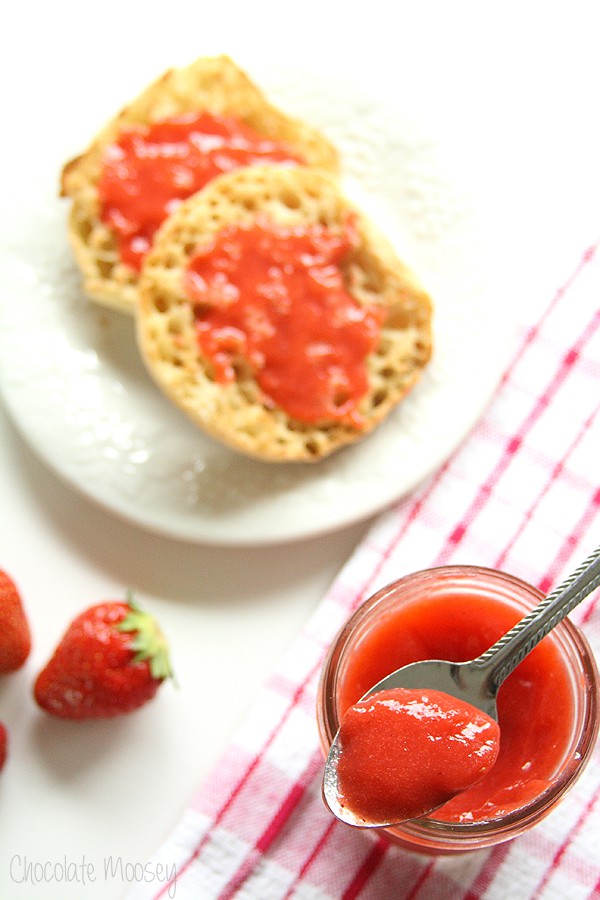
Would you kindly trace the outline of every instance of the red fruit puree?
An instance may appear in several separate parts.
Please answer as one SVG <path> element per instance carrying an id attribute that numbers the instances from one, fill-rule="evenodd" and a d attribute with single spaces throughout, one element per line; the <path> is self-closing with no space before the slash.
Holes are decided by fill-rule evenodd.
<path id="1" fill-rule="evenodd" d="M 480 821 L 497 818 L 520 808 L 537 797 L 551 782 L 562 762 L 572 734 L 573 710 L 572 686 L 555 642 L 549 635 L 531 652 L 501 686 L 498 696 L 498 720 L 500 728 L 500 750 L 495 763 L 477 784 L 460 793 L 432 814 L 432 818 L 452 822 Z M 376 683 L 397 668 L 422 659 L 446 659 L 458 662 L 477 657 L 522 618 L 523 612 L 494 598 L 479 596 L 466 596 L 447 593 L 411 601 L 396 609 L 383 613 L 358 642 L 340 674 L 338 699 L 340 718 Z M 417 762 L 424 776 L 430 772 L 438 754 L 431 747 L 424 753 L 415 746 L 411 752 L 420 754 Z M 395 751 L 379 742 L 378 754 L 392 757 Z"/>
<path id="2" fill-rule="evenodd" d="M 242 358 L 261 388 L 266 403 L 274 403 L 301 422 L 341 421 L 360 426 L 363 421 L 356 406 L 369 388 L 366 359 L 379 343 L 383 312 L 379 307 L 361 304 L 347 291 L 340 266 L 358 240 L 351 216 L 339 234 L 320 224 L 282 226 L 261 217 L 249 225 L 225 225 L 210 244 L 195 251 L 186 273 L 186 291 L 194 303 L 198 341 L 203 355 L 212 362 L 217 382 L 228 383 L 236 378 L 236 366 Z"/>
<path id="3" fill-rule="evenodd" d="M 397 823 L 427 814 L 482 779 L 498 757 L 499 729 L 497 723 L 477 708 L 439 691 L 397 688 L 380 691 L 350 708 L 343 718 L 340 731 L 342 753 L 338 763 L 338 787 L 341 803 L 368 822 Z"/>
<path id="4" fill-rule="evenodd" d="M 259 134 L 237 118 L 203 113 L 191 113 L 179 117 L 125 129 L 106 150 L 98 186 L 101 208 L 101 219 L 116 234 L 122 261 L 138 272 L 159 226 L 181 201 L 198 191 L 217 175 L 243 166 L 260 164 L 293 165 L 303 161 L 285 145 Z"/>

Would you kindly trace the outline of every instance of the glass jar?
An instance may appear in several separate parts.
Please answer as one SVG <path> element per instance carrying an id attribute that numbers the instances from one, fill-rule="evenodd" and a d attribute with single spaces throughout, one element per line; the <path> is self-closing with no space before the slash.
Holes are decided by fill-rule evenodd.
<path id="1" fill-rule="evenodd" d="M 600 679 L 591 649 L 583 634 L 566 618 L 544 640 L 554 642 L 572 690 L 572 723 L 571 736 L 560 763 L 544 789 L 518 809 L 480 821 L 448 821 L 429 816 L 379 830 L 391 841 L 411 850 L 429 854 L 453 854 L 487 847 L 512 839 L 535 825 L 552 811 L 581 774 L 592 752 L 598 734 L 600 719 L 599 687 Z M 339 632 L 330 649 L 321 672 L 317 703 L 318 728 L 323 751 L 327 753 L 340 724 L 340 700 L 345 672 L 365 637 L 376 625 L 403 605 L 429 598 L 453 597 L 452 603 L 472 602 L 474 598 L 486 598 L 508 604 L 519 619 L 544 598 L 534 587 L 510 575 L 495 570 L 471 566 L 445 566 L 417 572 L 384 587 L 361 605 Z M 392 662 L 385 674 L 398 666 Z"/>

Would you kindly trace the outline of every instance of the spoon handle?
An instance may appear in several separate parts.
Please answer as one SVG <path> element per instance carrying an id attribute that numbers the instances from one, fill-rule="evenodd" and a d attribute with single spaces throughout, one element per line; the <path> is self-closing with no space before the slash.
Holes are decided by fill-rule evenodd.
<path id="1" fill-rule="evenodd" d="M 493 695 L 503 681 L 541 640 L 587 596 L 600 585 L 600 548 L 598 548 L 561 584 L 546 597 L 526 616 L 473 663 L 478 668 L 485 668 L 489 672 L 487 682 Z"/>

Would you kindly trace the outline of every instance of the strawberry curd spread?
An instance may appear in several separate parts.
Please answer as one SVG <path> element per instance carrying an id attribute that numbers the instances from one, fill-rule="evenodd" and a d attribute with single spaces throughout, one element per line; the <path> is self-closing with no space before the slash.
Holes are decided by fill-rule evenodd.
<path id="1" fill-rule="evenodd" d="M 236 118 L 205 113 L 193 113 L 143 126 L 125 128 L 106 150 L 98 186 L 101 208 L 100 219 L 116 234 L 122 261 L 135 270 L 139 270 L 158 227 L 180 202 L 198 191 L 216 175 L 244 166 L 260 164 L 297 164 L 303 161 L 284 145 L 260 134 Z"/>
<path id="2" fill-rule="evenodd" d="M 497 698 L 500 747 L 496 761 L 482 779 L 450 800 L 432 814 L 434 819 L 452 822 L 472 822 L 496 819 L 521 808 L 548 787 L 562 764 L 572 736 L 574 714 L 572 684 L 558 647 L 549 635 L 528 655 L 502 685 Z M 444 592 L 416 598 L 381 615 L 362 636 L 339 674 L 338 702 L 341 722 L 344 715 L 373 685 L 397 668 L 422 659 L 446 659 L 458 662 L 475 658 L 486 650 L 523 617 L 523 612 L 492 596 L 460 595 Z M 432 743 L 425 750 L 415 742 L 406 754 L 428 779 L 436 765 L 445 779 L 451 780 L 459 775 Z M 384 745 L 374 746 L 379 759 L 389 757 L 396 768 L 402 767 L 402 761 L 393 758 L 396 751 L 392 743 Z M 366 779 L 374 765 L 368 762 L 363 770 Z M 376 726 L 381 738 L 385 726 L 379 722 Z M 385 798 L 375 796 L 374 803 L 385 803 Z"/>
<path id="3" fill-rule="evenodd" d="M 342 421 L 360 427 L 362 419 L 356 407 L 369 388 L 366 358 L 378 346 L 383 315 L 381 307 L 361 305 L 346 290 L 340 265 L 357 241 L 351 217 L 340 234 L 320 224 L 281 226 L 263 217 L 245 225 L 231 224 L 220 230 L 211 244 L 197 251 L 190 261 L 186 276 L 186 291 L 195 306 L 197 337 L 202 354 L 213 364 L 215 381 L 222 383 L 233 382 L 240 359 L 261 388 L 264 403 L 276 405 L 301 422 Z"/>
<path id="4" fill-rule="evenodd" d="M 351 707 L 344 716 L 340 730 L 341 754 L 338 764 L 338 789 L 341 803 L 367 822 L 396 823 L 425 815 L 480 781 L 495 762 L 498 754 L 499 730 L 497 723 L 477 708 L 438 691 L 397 688 L 378 692 Z"/>

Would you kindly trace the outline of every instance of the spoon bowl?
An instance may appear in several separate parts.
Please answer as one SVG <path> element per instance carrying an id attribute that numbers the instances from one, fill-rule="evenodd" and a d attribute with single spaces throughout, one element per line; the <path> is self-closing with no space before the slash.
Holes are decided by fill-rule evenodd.
<path id="1" fill-rule="evenodd" d="M 472 660 L 458 663 L 444 660 L 423 660 L 403 667 L 387 675 L 368 690 L 360 700 L 365 699 L 378 692 L 395 688 L 424 689 L 440 691 L 478 708 L 497 721 L 496 697 L 501 684 L 542 639 L 600 584 L 600 547 L 558 587 L 483 654 Z M 391 827 L 400 823 L 396 821 L 368 821 L 352 812 L 340 799 L 338 783 L 338 766 L 343 750 L 339 729 L 330 747 L 323 774 L 323 796 L 327 805 L 336 817 L 347 824 L 363 828 Z M 423 810 L 423 816 L 435 810 Z"/>

